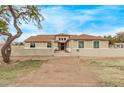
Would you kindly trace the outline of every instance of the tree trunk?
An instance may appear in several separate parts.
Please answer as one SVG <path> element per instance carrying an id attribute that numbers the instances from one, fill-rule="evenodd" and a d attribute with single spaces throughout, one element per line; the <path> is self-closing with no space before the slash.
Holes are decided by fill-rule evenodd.
<path id="1" fill-rule="evenodd" d="M 11 51 L 11 46 L 12 45 L 7 45 L 7 43 L 2 47 L 1 52 L 3 59 L 4 62 L 6 63 L 10 63 L 10 59 Z M 6 47 L 5 48 L 6 45 L 8 46 Z"/>
<path id="2" fill-rule="evenodd" d="M 3 58 L 3 61 L 6 63 L 10 63 L 11 49 L 11 44 L 16 38 L 21 37 L 19 36 L 23 33 L 19 32 L 21 33 L 18 33 L 15 35 L 14 36 L 10 35 L 8 36 L 7 40 L 1 49 L 1 53 Z"/>
<path id="3" fill-rule="evenodd" d="M 7 40 L 1 49 L 1 53 L 3 58 L 3 61 L 6 63 L 10 63 L 10 59 L 11 51 L 11 44 L 12 40 L 11 39 L 10 41 L 11 37 L 10 35 L 7 39 Z"/>
<path id="4" fill-rule="evenodd" d="M 7 40 L 1 49 L 1 53 L 3 58 L 3 61 L 6 63 L 10 63 L 11 47 L 11 43 L 17 38 L 21 36 L 22 32 L 20 28 L 18 27 L 17 22 L 17 17 L 15 13 L 13 7 L 12 9 L 12 5 L 8 5 L 10 11 L 13 17 L 13 24 L 15 28 L 17 33 L 13 36 L 9 33 L 1 33 L 8 36 Z"/>

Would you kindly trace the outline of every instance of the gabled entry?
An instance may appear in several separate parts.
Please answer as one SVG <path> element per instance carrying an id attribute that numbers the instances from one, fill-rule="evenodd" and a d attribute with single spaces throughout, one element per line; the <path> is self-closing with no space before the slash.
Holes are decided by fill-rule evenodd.
<path id="1" fill-rule="evenodd" d="M 66 44 L 64 43 L 58 43 L 59 49 L 60 50 L 65 50 L 66 46 Z"/>

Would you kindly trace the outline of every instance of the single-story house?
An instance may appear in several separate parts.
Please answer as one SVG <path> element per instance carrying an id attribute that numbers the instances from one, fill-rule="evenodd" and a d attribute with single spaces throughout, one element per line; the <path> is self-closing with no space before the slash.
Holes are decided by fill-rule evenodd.
<path id="1" fill-rule="evenodd" d="M 25 42 L 25 49 L 52 49 L 60 51 L 65 50 L 69 52 L 71 52 L 71 49 L 88 48 L 96 48 L 94 49 L 103 48 L 108 48 L 109 41 L 106 39 L 102 37 L 98 36 L 89 35 L 85 34 L 77 35 L 72 35 L 66 34 L 60 33 L 62 34 L 50 35 L 42 35 L 32 36 L 26 39 Z"/>

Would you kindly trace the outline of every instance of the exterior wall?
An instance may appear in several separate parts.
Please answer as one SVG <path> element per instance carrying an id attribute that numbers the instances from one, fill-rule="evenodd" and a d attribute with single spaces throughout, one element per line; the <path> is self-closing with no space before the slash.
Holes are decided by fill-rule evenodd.
<path id="1" fill-rule="evenodd" d="M 109 46 L 109 41 L 100 41 L 100 48 L 108 48 Z"/>
<path id="2" fill-rule="evenodd" d="M 16 49 L 14 49 L 16 48 L 12 49 L 12 53 L 11 56 L 23 56 L 21 57 L 26 56 L 31 56 L 29 57 L 34 56 L 53 56 L 53 52 L 52 49 L 20 49 L 22 48 L 18 49 L 20 48 Z M 1 57 L 1 52 L 0 55 Z"/>
<path id="3" fill-rule="evenodd" d="M 30 47 L 30 43 L 25 43 L 24 46 L 25 49 L 29 49 Z"/>
<path id="4" fill-rule="evenodd" d="M 43 49 L 47 48 L 47 43 L 35 43 L 36 48 L 43 48 Z"/>
<path id="5" fill-rule="evenodd" d="M 67 51 L 71 52 L 72 51 L 74 50 L 72 49 L 83 49 L 81 50 L 86 49 L 94 49 L 93 46 L 93 41 L 84 41 L 84 48 L 78 48 L 78 40 L 71 40 L 68 42 Z M 101 46 L 97 49 L 102 48 L 108 48 L 108 43 L 110 42 L 106 41 L 100 41 L 99 46 Z"/>
<path id="6" fill-rule="evenodd" d="M 70 56 L 82 56 L 95 57 L 124 57 L 124 51 L 123 53 L 124 49 L 123 48 L 121 49 L 117 48 L 119 49 L 111 48 L 101 48 L 97 49 L 91 48 L 93 49 L 77 49 L 79 50 L 75 49 L 72 49 L 71 54 L 70 52 Z"/>
<path id="7" fill-rule="evenodd" d="M 110 49 L 112 48 L 101 49 L 102 48 L 98 49 L 79 49 L 79 51 L 76 50 L 78 49 L 72 49 L 72 50 L 71 54 L 70 52 L 68 56 L 80 56 L 95 57 L 124 57 L 124 51 L 123 53 L 124 49 L 123 48 L 119 49 L 118 47 L 118 49 L 114 48 Z M 12 49 L 12 55 L 10 55 L 14 57 L 15 56 L 19 57 L 23 56 L 21 57 L 26 56 L 32 57 L 34 56 L 38 57 L 39 56 L 53 56 L 55 53 L 51 50 L 53 49 L 14 49 L 16 48 Z M 67 52 L 66 54 L 61 55 L 63 56 L 66 56 Z M 62 56 L 58 54 L 57 54 L 57 56 Z M 1 57 L 1 52 L 0 55 Z"/>
<path id="8" fill-rule="evenodd" d="M 66 40 L 69 39 L 69 36 L 56 36 L 56 40 L 59 40 L 59 38 L 66 38 Z"/>
<path id="9" fill-rule="evenodd" d="M 30 43 L 25 43 L 25 49 L 49 49 L 51 48 L 47 48 L 47 42 L 42 42 L 40 43 L 35 43 L 35 48 L 30 48 Z"/>
<path id="10" fill-rule="evenodd" d="M 66 49 L 68 52 L 71 52 L 72 49 L 78 49 L 78 41 L 76 40 L 70 40 L 68 43 L 68 45 Z"/>
<path id="11" fill-rule="evenodd" d="M 47 48 L 47 42 L 42 42 L 40 43 L 35 43 L 35 48 L 30 48 L 30 43 L 25 43 L 25 49 L 51 49 L 51 48 Z M 78 49 L 78 40 L 72 40 L 68 41 L 66 49 L 67 51 L 71 52 L 72 49 Z M 87 48 L 93 48 L 93 41 L 84 41 L 84 48 L 82 49 Z M 99 45 L 100 43 L 99 47 L 100 46 L 99 48 L 108 48 L 108 43 L 110 42 L 106 41 L 100 41 Z M 52 47 L 54 49 L 58 49 L 58 43 L 53 41 L 52 43 Z"/>
<path id="12" fill-rule="evenodd" d="M 58 50 L 58 43 L 56 42 L 54 43 L 53 44 L 53 49 L 56 50 L 54 49 Z"/>
<path id="13" fill-rule="evenodd" d="M 84 48 L 93 48 L 93 42 L 91 41 L 84 41 Z"/>
<path id="14" fill-rule="evenodd" d="M 72 41 L 68 41 L 67 43 L 66 50 L 69 52 L 71 52 L 71 48 L 72 46 L 71 45 Z"/>
<path id="15" fill-rule="evenodd" d="M 70 40 L 69 43 L 69 47 L 67 48 L 78 48 L 78 40 Z M 84 39 L 84 48 L 93 48 L 93 41 L 85 41 Z M 100 41 L 99 45 L 100 47 L 98 48 L 108 48 L 108 43 L 110 42 L 106 41 Z"/>
<path id="16" fill-rule="evenodd" d="M 71 40 L 71 48 L 78 48 L 78 41 L 76 40 Z"/>

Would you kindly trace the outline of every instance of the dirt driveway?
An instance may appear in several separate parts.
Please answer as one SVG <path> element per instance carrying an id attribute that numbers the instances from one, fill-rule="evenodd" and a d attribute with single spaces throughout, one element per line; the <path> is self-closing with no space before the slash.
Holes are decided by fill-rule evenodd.
<path id="1" fill-rule="evenodd" d="M 51 58 L 48 62 L 43 64 L 40 69 L 39 69 L 35 71 L 31 72 L 25 76 L 19 78 L 17 81 L 16 85 L 13 86 L 17 86 L 38 87 L 69 87 L 75 87 L 73 86 L 79 87 L 83 86 L 84 87 L 90 86 L 91 87 L 100 86 L 95 78 L 95 76 L 92 72 L 91 74 L 89 67 L 88 69 L 84 64 L 86 63 L 80 62 L 80 61 L 78 57 L 54 57 L 56 58 Z"/>

